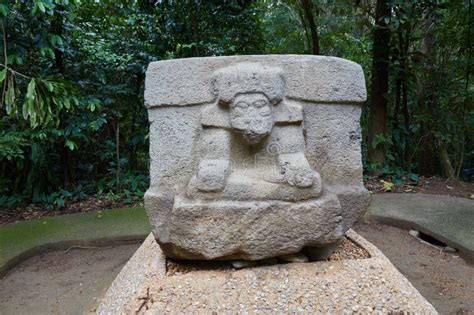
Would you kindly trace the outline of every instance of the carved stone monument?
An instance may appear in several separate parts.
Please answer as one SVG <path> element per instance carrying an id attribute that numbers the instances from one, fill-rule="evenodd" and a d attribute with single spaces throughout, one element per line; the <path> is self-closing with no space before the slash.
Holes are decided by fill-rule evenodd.
<path id="1" fill-rule="evenodd" d="M 360 66 L 350 61 L 332 57 L 283 55 L 279 56 L 249 56 L 181 59 L 151 63 L 147 71 L 145 101 L 149 112 L 150 130 L 151 186 L 145 196 L 145 206 L 156 238 L 167 257 L 185 259 L 257 260 L 295 253 L 302 251 L 312 260 L 323 259 L 327 257 L 368 204 L 369 196 L 362 183 L 362 172 L 359 121 L 362 103 L 366 98 L 364 75 Z"/>
<path id="2" fill-rule="evenodd" d="M 135 314 L 320 313 L 406 313 L 437 314 L 435 310 L 381 252 L 349 228 L 368 205 L 369 195 L 362 184 L 362 172 L 359 121 L 362 103 L 366 97 L 364 77 L 360 66 L 350 61 L 331 57 L 280 55 L 181 59 L 151 63 L 146 76 L 145 102 L 149 110 L 150 131 L 151 185 L 145 196 L 145 205 L 153 231 L 121 271 L 100 301 L 96 314 Z M 293 262 L 304 253 L 311 261 L 327 258 L 342 239 L 343 243 L 328 261 L 272 264 L 276 261 Z M 233 268 L 226 262 L 184 262 L 172 259 L 231 260 Z M 235 270 L 246 264 L 257 267 Z M 221 265 L 221 269 L 208 269 L 212 265 Z M 252 263 L 240 260 L 264 260 Z"/>

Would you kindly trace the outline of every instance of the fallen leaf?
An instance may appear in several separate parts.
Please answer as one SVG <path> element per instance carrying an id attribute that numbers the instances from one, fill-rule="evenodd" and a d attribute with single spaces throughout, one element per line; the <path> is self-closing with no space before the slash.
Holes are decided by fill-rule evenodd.
<path id="1" fill-rule="evenodd" d="M 387 181 L 381 180 L 381 181 L 383 184 L 383 190 L 387 192 L 390 191 L 392 191 L 392 189 L 394 185 L 393 183 Z"/>

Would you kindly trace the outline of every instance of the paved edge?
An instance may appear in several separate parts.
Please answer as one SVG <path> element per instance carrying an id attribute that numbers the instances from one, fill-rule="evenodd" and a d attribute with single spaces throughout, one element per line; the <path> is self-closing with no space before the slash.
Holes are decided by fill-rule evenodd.
<path id="1" fill-rule="evenodd" d="M 0 227 L 0 278 L 4 276 L 17 264 L 33 256 L 47 251 L 67 249 L 76 246 L 104 246 L 115 244 L 143 241 L 151 231 L 146 214 L 143 208 L 124 208 L 56 216 L 15 223 Z"/>
<path id="2" fill-rule="evenodd" d="M 393 216 L 389 213 L 381 213 L 378 206 L 374 205 L 374 199 L 378 197 L 377 195 L 372 195 L 370 204 L 364 217 L 364 220 L 370 222 L 375 222 L 396 227 L 407 230 L 416 230 L 428 235 L 444 243 L 453 248 L 458 249 L 461 257 L 469 264 L 474 264 L 474 251 L 470 248 L 468 248 L 461 243 L 448 238 L 444 235 L 432 229 L 421 222 L 415 222 L 409 218 L 397 217 Z M 453 199 L 459 199 L 463 200 L 466 198 L 451 197 L 453 196 L 433 195 L 437 198 L 445 198 L 446 200 Z M 417 194 L 415 195 L 432 196 L 425 194 Z M 400 196 L 404 194 L 396 194 Z"/>

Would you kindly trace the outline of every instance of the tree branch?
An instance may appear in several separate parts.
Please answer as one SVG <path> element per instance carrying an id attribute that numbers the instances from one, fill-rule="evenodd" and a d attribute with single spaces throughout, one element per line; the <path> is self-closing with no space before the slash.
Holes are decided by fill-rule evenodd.
<path id="1" fill-rule="evenodd" d="M 16 71 L 9 67 L 5 64 L 1 64 L 0 62 L 0 66 L 4 67 L 5 68 L 13 74 L 16 75 L 18 75 L 26 79 L 32 79 L 32 77 L 26 75 Z"/>
<path id="2" fill-rule="evenodd" d="M 3 67 L 7 68 L 8 61 L 7 48 L 7 42 L 5 29 L 4 24 L 2 19 L 1 23 L 3 38 L 4 54 L 4 58 L 5 66 Z"/>

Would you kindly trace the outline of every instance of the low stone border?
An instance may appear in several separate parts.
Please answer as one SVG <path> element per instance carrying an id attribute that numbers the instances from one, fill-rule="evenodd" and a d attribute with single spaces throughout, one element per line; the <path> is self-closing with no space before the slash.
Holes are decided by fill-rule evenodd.
<path id="1" fill-rule="evenodd" d="M 386 193 L 388 194 L 381 194 L 373 195 L 369 208 L 365 216 L 365 220 L 371 221 L 394 226 L 404 229 L 412 229 L 420 231 L 458 250 L 462 257 L 469 263 L 474 264 L 474 200 L 469 199 L 438 195 L 418 194 Z"/>
<path id="2" fill-rule="evenodd" d="M 123 242 L 144 240 L 150 231 L 146 214 L 143 208 L 123 208 L 102 211 L 56 216 L 10 224 L 0 228 L 0 277 L 4 276 L 10 269 L 20 262 L 32 256 L 42 252 L 52 250 L 65 249 L 76 246 L 103 246 Z"/>

